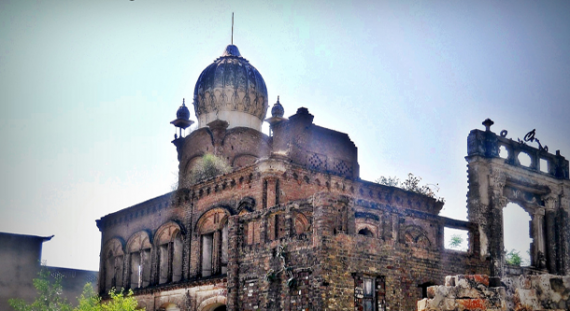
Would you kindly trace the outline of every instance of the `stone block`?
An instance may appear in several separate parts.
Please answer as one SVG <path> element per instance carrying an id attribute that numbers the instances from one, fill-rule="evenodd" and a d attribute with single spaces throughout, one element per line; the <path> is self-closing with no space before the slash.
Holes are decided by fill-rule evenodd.
<path id="1" fill-rule="evenodd" d="M 477 274 L 475 275 L 471 275 L 467 276 L 468 278 L 478 284 L 481 284 L 487 287 L 489 287 L 489 276 L 485 275 Z"/>
<path id="2" fill-rule="evenodd" d="M 445 286 L 456 286 L 455 282 L 456 280 L 455 276 L 446 276 L 445 279 Z"/>
<path id="3" fill-rule="evenodd" d="M 515 303 L 515 309 L 520 308 L 524 309 L 525 308 L 529 309 L 530 310 L 537 310 L 541 309 L 541 308 L 536 295 L 536 291 L 533 289 L 528 290 L 524 289 L 517 288 L 516 290 L 515 288 L 515 297 L 518 298 L 518 303 Z"/>
<path id="4" fill-rule="evenodd" d="M 485 299 L 457 299 L 456 302 L 458 311 L 467 310 L 485 310 L 486 308 L 486 303 Z"/>
<path id="5" fill-rule="evenodd" d="M 473 298 L 471 299 L 478 298 L 486 298 L 485 292 L 483 290 L 476 288 L 471 288 L 459 287 L 458 285 L 456 292 L 456 297 L 461 298 Z"/>
<path id="6" fill-rule="evenodd" d="M 420 300 L 417 302 L 417 311 L 425 311 L 427 310 L 428 300 L 429 299 L 425 298 Z"/>

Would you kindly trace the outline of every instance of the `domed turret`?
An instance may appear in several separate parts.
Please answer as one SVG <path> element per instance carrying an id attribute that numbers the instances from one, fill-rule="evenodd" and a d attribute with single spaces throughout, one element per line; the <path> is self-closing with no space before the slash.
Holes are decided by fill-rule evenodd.
<path id="1" fill-rule="evenodd" d="M 283 117 L 284 113 L 284 109 L 280 102 L 279 101 L 279 95 L 277 98 L 277 101 L 274 105 L 271 110 L 272 117 Z"/>
<path id="2" fill-rule="evenodd" d="M 216 120 L 222 120 L 229 122 L 229 128 L 240 127 L 247 127 L 261 131 L 261 126 L 268 108 L 267 91 L 265 83 L 259 71 L 243 58 L 236 45 L 228 45 L 223 54 L 210 65 L 203 70 L 196 83 L 194 93 L 194 106 L 199 128 L 204 127 L 209 123 Z"/>
<path id="3" fill-rule="evenodd" d="M 179 108 L 176 113 L 177 119 L 189 120 L 190 116 L 190 112 L 189 110 L 185 105 L 185 101 L 183 98 L 183 103 Z"/>
<path id="4" fill-rule="evenodd" d="M 174 120 L 170 122 L 172 124 L 180 130 L 179 134 L 180 136 L 179 137 L 182 138 L 182 131 L 187 128 L 194 123 L 194 122 L 190 120 L 190 113 L 189 109 L 185 106 L 185 101 L 183 98 L 183 102 L 182 104 L 178 109 L 176 113 L 177 119 Z M 175 141 L 179 138 L 175 133 Z"/>

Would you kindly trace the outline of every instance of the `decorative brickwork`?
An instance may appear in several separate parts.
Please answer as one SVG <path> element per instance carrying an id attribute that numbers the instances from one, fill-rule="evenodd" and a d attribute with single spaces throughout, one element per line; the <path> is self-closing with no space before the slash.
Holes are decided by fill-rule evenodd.
<path id="1" fill-rule="evenodd" d="M 568 162 L 559 154 L 549 154 L 546 148 L 537 149 L 490 132 L 491 120 L 485 121 L 486 131 L 473 130 L 468 137 L 468 222 L 438 216 L 444 203 L 431 197 L 397 188 L 361 180 L 357 148 L 348 135 L 312 124 L 314 118 L 304 106 L 288 119 L 283 118 L 282 105 L 269 120 L 271 137 L 258 130 L 266 108 L 266 94 L 259 90 L 261 102 L 247 102 L 246 108 L 231 106 L 245 102 L 222 92 L 209 99 L 218 86 L 203 75 L 197 84 L 195 102 L 199 116 L 199 129 L 173 141 L 178 151 L 179 181 L 175 191 L 103 217 L 96 222 L 102 234 L 99 292 L 104 296 L 112 286 L 133 289 L 140 304 L 150 310 L 216 311 L 223 310 L 350 310 L 391 311 L 416 309 L 417 301 L 427 294 L 431 298 L 420 303 L 421 310 L 496 310 L 526 305 L 548 309 L 568 305 L 567 277 L 536 277 L 538 285 L 527 288 L 514 281 L 503 290 L 497 287 L 512 273 L 552 273 L 567 275 L 570 271 L 570 242 Z M 531 254 L 531 267 L 519 268 L 504 266 L 503 208 L 508 202 L 517 202 L 533 217 L 531 232 L 534 238 Z M 233 168 L 231 172 L 194 183 L 188 178 L 197 160 L 207 152 L 226 159 Z M 467 252 L 444 249 L 444 228 L 462 229 L 469 233 Z M 446 275 L 473 275 L 491 276 L 455 277 L 454 283 L 444 287 L 426 287 L 441 282 Z M 514 156 L 522 151 L 531 154 L 532 166 L 522 168 Z M 207 70 L 206 76 L 229 82 L 222 87 L 233 92 L 234 80 L 224 80 Z M 500 159 L 500 145 L 515 153 Z M 548 162 L 548 172 L 540 172 L 540 158 Z M 226 54 L 224 61 L 237 60 Z"/>

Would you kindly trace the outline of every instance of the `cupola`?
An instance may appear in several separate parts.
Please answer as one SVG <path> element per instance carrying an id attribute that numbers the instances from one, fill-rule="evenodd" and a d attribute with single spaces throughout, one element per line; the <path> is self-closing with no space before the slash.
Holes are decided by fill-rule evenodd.
<path id="1" fill-rule="evenodd" d="M 264 81 L 258 70 L 245 59 L 241 55 L 237 46 L 229 44 L 220 57 L 202 71 L 195 85 L 193 103 L 198 122 L 198 128 L 206 127 L 211 122 L 218 120 L 227 121 L 230 129 L 236 127 L 246 127 L 261 131 L 261 127 L 268 108 L 267 89 Z"/>

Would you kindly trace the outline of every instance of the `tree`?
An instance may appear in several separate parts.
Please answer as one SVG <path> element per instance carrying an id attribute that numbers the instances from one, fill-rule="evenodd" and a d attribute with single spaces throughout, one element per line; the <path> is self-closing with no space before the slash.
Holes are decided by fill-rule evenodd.
<path id="1" fill-rule="evenodd" d="M 9 304 L 17 311 L 144 311 L 144 309 L 137 309 L 138 302 L 133 296 L 132 289 L 125 295 L 123 291 L 117 292 L 113 289 L 110 293 L 111 301 L 101 303 L 101 299 L 95 292 L 92 285 L 88 282 L 84 287 L 83 292 L 79 298 L 79 303 L 77 307 L 73 308 L 62 295 L 62 281 L 63 275 L 57 273 L 50 279 L 50 271 L 43 264 L 37 278 L 33 280 L 33 284 L 37 291 L 38 296 L 30 305 L 21 299 L 9 299 Z"/>
<path id="2" fill-rule="evenodd" d="M 74 311 L 101 311 L 101 298 L 98 296 L 90 283 L 86 283 L 84 287 L 81 295 L 78 300 L 79 300 L 78 306 Z"/>
<path id="3" fill-rule="evenodd" d="M 508 264 L 518 266 L 520 266 L 522 262 L 522 259 L 520 255 L 520 252 L 515 250 L 516 249 L 512 249 L 511 251 L 506 253 L 505 259 L 507 263 Z"/>
<path id="4" fill-rule="evenodd" d="M 463 238 L 458 234 L 453 234 L 455 235 L 452 235 L 448 245 L 449 248 L 456 249 L 460 247 L 463 242 Z"/>
<path id="5" fill-rule="evenodd" d="M 202 156 L 195 164 L 190 173 L 189 180 L 190 184 L 194 184 L 204 180 L 212 178 L 219 175 L 224 174 L 231 172 L 232 168 L 227 162 L 224 158 L 213 155 L 208 153 Z"/>
<path id="6" fill-rule="evenodd" d="M 94 291 L 92 286 L 89 283 L 85 285 L 84 290 L 79 300 L 79 306 L 72 311 L 143 311 L 146 309 L 137 309 L 138 301 L 133 296 L 133 291 L 131 290 L 125 295 L 123 291 L 118 292 L 113 289 L 109 293 L 112 300 L 105 302 L 101 302 L 101 298 Z"/>
<path id="7" fill-rule="evenodd" d="M 45 265 L 42 264 L 41 268 L 38 274 L 38 278 L 33 280 L 33 285 L 36 289 L 38 296 L 33 302 L 29 304 L 22 299 L 9 299 L 9 304 L 17 311 L 71 311 L 72 307 L 62 295 L 62 287 L 61 282 L 63 277 L 64 276 L 58 273 L 54 275 L 53 279 L 50 278 L 50 272 Z"/>

